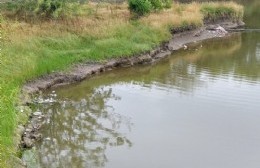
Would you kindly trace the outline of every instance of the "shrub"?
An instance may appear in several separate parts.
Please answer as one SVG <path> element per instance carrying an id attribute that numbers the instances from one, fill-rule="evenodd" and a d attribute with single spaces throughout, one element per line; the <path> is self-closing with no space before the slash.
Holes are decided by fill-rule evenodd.
<path id="1" fill-rule="evenodd" d="M 133 12 L 138 15 L 141 16 L 149 13 L 153 10 L 158 11 L 158 10 L 162 10 L 164 8 L 171 8 L 172 4 L 173 1 L 171 0 L 128 0 L 129 8 L 131 12 Z"/>
<path id="2" fill-rule="evenodd" d="M 38 5 L 39 6 L 37 10 L 37 13 L 43 16 L 49 17 L 53 16 L 57 16 L 59 15 L 58 12 L 61 11 L 62 6 L 64 6 L 64 2 L 66 1 L 54 0 L 42 0 L 44 1 L 40 1 Z"/>
<path id="3" fill-rule="evenodd" d="M 150 13 L 152 9 L 152 5 L 150 1 L 148 0 L 129 0 L 128 3 L 130 11 L 135 13 L 136 14 L 140 16 Z"/>

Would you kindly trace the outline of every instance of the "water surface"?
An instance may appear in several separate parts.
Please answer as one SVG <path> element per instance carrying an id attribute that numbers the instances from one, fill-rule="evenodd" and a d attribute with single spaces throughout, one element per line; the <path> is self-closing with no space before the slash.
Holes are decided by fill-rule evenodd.
<path id="1" fill-rule="evenodd" d="M 48 91 L 43 97 L 48 98 L 52 97 L 55 101 L 51 103 L 44 103 L 39 105 L 38 110 L 42 111 L 48 116 L 42 131 L 44 139 L 36 145 L 38 163 L 40 167 L 57 167 L 66 168 L 75 167 L 79 168 L 92 167 L 121 168 L 132 168 L 136 167 L 149 168 L 169 167 L 186 168 L 260 168 L 260 162 L 260 32 L 246 32 L 234 34 L 225 38 L 209 40 L 189 46 L 187 50 L 179 51 L 165 59 L 152 65 L 125 68 L 109 71 L 78 84 L 63 87 Z"/>

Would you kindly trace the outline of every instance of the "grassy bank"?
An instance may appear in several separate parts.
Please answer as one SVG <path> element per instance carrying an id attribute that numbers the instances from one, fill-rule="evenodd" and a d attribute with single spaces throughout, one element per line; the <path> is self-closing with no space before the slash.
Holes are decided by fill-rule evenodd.
<path id="1" fill-rule="evenodd" d="M 24 114 L 18 108 L 18 99 L 21 88 L 25 82 L 43 75 L 59 70 L 64 70 L 74 63 L 92 61 L 103 61 L 111 58 L 126 57 L 149 50 L 163 42 L 171 38 L 170 28 L 199 27 L 203 25 L 204 20 L 228 18 L 235 20 L 241 20 L 243 15 L 243 8 L 239 5 L 231 2 L 229 3 L 204 3 L 180 4 L 174 3 L 172 8 L 145 16 L 137 20 L 132 20 L 126 4 L 115 5 L 105 4 L 98 5 L 90 3 L 85 5 L 82 5 L 80 11 L 77 15 L 61 19 L 25 22 L 5 11 L 1 11 L 4 17 L 0 18 L 1 24 L 0 28 L 1 32 L 0 89 L 0 167 L 9 167 L 10 155 L 16 155 L 16 146 L 15 137 L 17 137 L 15 129 L 18 125 L 25 121 L 21 119 Z"/>

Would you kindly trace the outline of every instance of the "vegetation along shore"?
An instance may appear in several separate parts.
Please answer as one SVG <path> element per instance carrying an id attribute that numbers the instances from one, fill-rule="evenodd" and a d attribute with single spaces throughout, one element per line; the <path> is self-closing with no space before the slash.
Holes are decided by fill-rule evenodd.
<path id="1" fill-rule="evenodd" d="M 215 35 L 205 35 L 211 29 L 225 33 L 218 27 L 210 27 L 209 24 L 229 21 L 228 28 L 233 28 L 231 22 L 238 26 L 243 19 L 243 7 L 233 2 L 216 2 L 183 4 L 166 0 L 151 1 L 147 0 L 130 0 L 125 3 L 114 3 L 75 1 L 71 0 L 63 1 L 39 1 L 21 0 L 0 3 L 0 100 L 0 167 L 13 167 L 14 160 L 20 156 L 21 126 L 25 125 L 28 120 L 28 110 L 22 104 L 26 98 L 20 96 L 23 86 L 30 81 L 40 78 L 37 85 L 26 84 L 27 91 L 34 92 L 51 86 L 85 79 L 89 75 L 120 65 L 124 66 L 141 63 L 150 62 L 166 55 L 170 52 L 181 48 L 187 43 L 198 40 L 215 37 Z M 89 68 L 84 70 L 84 66 Z"/>

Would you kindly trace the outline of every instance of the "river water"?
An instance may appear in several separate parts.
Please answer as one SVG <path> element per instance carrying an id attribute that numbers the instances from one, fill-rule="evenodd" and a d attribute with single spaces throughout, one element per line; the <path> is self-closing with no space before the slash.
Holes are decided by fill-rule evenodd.
<path id="1" fill-rule="evenodd" d="M 45 93 L 44 98 L 54 99 L 54 103 L 44 103 L 38 106 L 38 110 L 42 111 L 48 116 L 41 132 L 44 136 L 43 140 L 37 144 L 33 157 L 37 160 L 31 167 L 62 168 L 97 168 L 101 167 L 112 168 L 254 168 L 260 168 L 260 32 L 248 31 L 241 33 L 237 33 L 225 38 L 209 40 L 190 45 L 187 50 L 179 51 L 159 62 L 151 65 L 118 69 L 103 73 L 81 83 L 58 88 Z M 246 2 L 246 12 L 245 20 L 248 28 L 260 28 L 259 15 L 260 4 L 258 0 Z"/>

